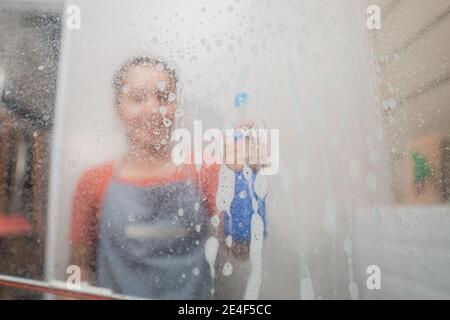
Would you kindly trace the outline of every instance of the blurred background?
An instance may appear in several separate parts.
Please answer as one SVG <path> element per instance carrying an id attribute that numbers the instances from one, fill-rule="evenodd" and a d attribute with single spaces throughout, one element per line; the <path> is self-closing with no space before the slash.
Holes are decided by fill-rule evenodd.
<path id="1" fill-rule="evenodd" d="M 380 1 L 350 0 L 234 0 L 102 1 L 0 0 L 0 206 L 0 274 L 45 281 L 65 280 L 71 248 L 68 236 L 73 195 L 78 178 L 86 168 L 121 155 L 125 147 L 125 140 L 114 110 L 114 99 L 111 81 L 116 68 L 129 58 L 139 55 L 162 56 L 175 67 L 183 84 L 179 102 L 188 112 L 186 127 L 195 119 L 219 128 L 228 120 L 235 93 L 249 92 L 249 110 L 255 119 L 263 119 L 268 128 L 280 129 L 280 172 L 268 178 L 270 187 L 267 202 L 269 237 L 264 243 L 262 284 L 258 297 L 264 299 L 450 299 L 450 205 L 450 81 L 450 0 L 390 0 Z M 238 276 L 223 277 L 219 271 L 218 284 L 224 298 L 243 299 L 238 287 L 244 280 Z M 0 285 L 0 299 L 40 299 L 48 296 Z M 368 8 L 371 4 L 380 7 L 381 28 L 372 30 L 367 26 Z M 378 266 L 381 273 L 381 289 L 371 289 L 367 284 L 369 266 Z M 79 9 L 81 23 L 78 27 L 70 24 L 74 6 Z M 216 268 L 222 269 L 220 258 Z"/>

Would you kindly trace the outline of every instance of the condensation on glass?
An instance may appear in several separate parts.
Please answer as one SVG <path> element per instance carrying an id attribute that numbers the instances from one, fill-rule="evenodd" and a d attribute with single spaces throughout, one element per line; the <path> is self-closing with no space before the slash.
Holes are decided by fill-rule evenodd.
<path id="1" fill-rule="evenodd" d="M 449 0 L 411 1 L 258 0 L 200 1 L 107 1 L 25 1 L 0 1 L 0 256 L 0 299 L 32 299 L 62 297 L 41 289 L 47 285 L 62 289 L 59 294 L 79 298 L 69 292 L 81 288 L 88 294 L 118 298 L 346 299 L 449 298 L 450 160 L 450 43 L 447 36 L 450 25 L 450 4 Z M 167 163 L 152 171 L 125 154 L 144 154 L 138 145 L 148 143 L 159 151 L 169 149 L 171 129 L 185 128 L 194 135 L 200 120 L 203 132 L 212 127 L 221 130 L 245 118 L 262 128 L 279 131 L 279 172 L 268 177 L 248 165 L 241 169 L 222 165 L 211 168 L 196 166 L 182 179 L 173 177 Z M 29 281 L 29 290 L 14 290 L 16 280 Z M 380 13 L 380 28 L 370 28 L 368 20 Z M 150 273 L 157 263 L 163 271 Z M 128 61 L 121 74 L 116 71 Z M 158 240 L 158 234 L 172 239 Z"/>

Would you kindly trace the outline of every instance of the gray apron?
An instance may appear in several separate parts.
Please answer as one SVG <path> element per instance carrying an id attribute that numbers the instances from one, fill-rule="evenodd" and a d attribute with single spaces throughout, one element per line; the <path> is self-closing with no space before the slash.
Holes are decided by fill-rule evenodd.
<path id="1" fill-rule="evenodd" d="M 207 213 L 204 198 L 197 195 L 194 177 L 186 181 L 148 186 L 138 186 L 125 183 L 113 178 L 110 184 L 103 202 L 99 225 L 100 229 L 97 248 L 97 286 L 109 288 L 117 293 L 152 299 L 211 299 L 211 280 L 209 267 L 204 254 L 204 244 L 208 235 Z"/>

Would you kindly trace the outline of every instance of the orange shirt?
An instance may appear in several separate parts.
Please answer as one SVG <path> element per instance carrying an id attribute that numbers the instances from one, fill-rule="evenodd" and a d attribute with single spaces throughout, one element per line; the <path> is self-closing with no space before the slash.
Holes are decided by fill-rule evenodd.
<path id="1" fill-rule="evenodd" d="M 75 195 L 72 207 L 72 216 L 71 233 L 70 238 L 73 245 L 95 246 L 97 238 L 97 228 L 100 217 L 102 203 L 110 182 L 114 175 L 113 168 L 113 163 L 107 163 L 92 168 L 86 171 L 81 177 L 76 188 Z M 199 175 L 197 173 L 194 165 L 186 165 L 172 175 L 161 177 L 157 177 L 138 179 L 127 179 L 115 177 L 121 181 L 138 186 L 145 186 L 171 182 L 181 181 L 187 178 L 193 174 L 198 178 L 200 176 L 203 194 L 206 198 L 208 211 L 213 216 L 216 212 L 216 195 L 218 184 L 218 174 L 220 165 L 203 165 Z"/>

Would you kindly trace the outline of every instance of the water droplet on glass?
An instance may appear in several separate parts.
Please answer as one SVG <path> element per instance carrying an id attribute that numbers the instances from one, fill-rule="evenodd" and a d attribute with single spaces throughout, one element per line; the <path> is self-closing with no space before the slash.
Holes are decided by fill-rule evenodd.
<path id="1" fill-rule="evenodd" d="M 220 222 L 220 219 L 218 215 L 217 214 L 215 215 L 211 218 L 211 222 L 213 226 L 217 228 Z"/>
<path id="2" fill-rule="evenodd" d="M 226 262 L 223 267 L 223 271 L 222 272 L 224 276 L 229 276 L 231 275 L 233 271 L 233 267 L 231 263 L 227 262 Z"/>
<path id="3" fill-rule="evenodd" d="M 172 121 L 170 119 L 166 118 L 164 118 L 163 121 L 163 123 L 166 128 L 171 126 L 172 125 Z"/>
<path id="4" fill-rule="evenodd" d="M 232 245 L 232 236 L 230 235 L 226 237 L 225 242 L 228 247 L 231 247 Z"/>
<path id="5" fill-rule="evenodd" d="M 168 101 L 171 102 L 175 101 L 176 99 L 176 94 L 172 92 L 170 93 L 169 93 L 168 97 Z"/>
<path id="6" fill-rule="evenodd" d="M 200 273 L 200 271 L 198 267 L 195 267 L 192 271 L 192 273 L 196 276 L 198 276 Z"/>

